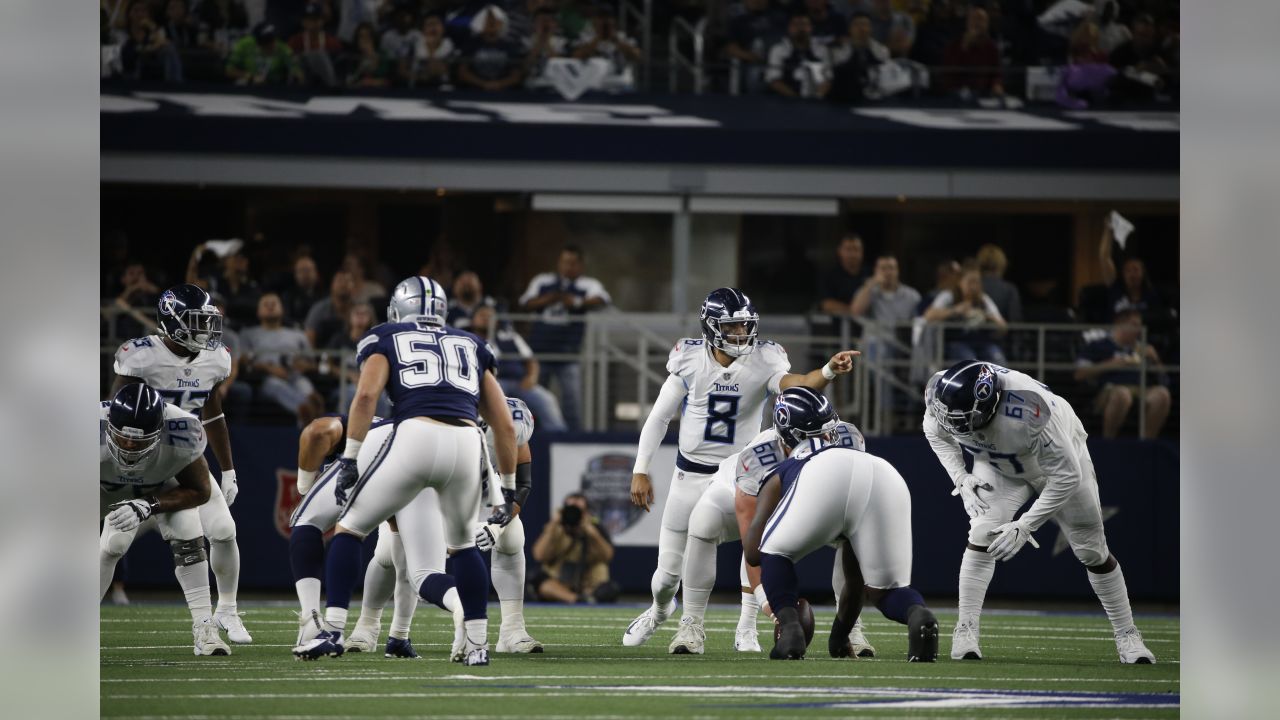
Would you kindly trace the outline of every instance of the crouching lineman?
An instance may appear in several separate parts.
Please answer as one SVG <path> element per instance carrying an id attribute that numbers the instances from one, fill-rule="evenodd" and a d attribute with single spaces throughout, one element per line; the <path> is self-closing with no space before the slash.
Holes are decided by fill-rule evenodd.
<path id="1" fill-rule="evenodd" d="M 691 511 L 683 574 L 683 613 L 678 630 L 669 647 L 671 654 L 703 654 L 705 642 L 704 618 L 709 597 L 715 584 L 717 546 L 743 537 L 756 511 L 756 499 L 762 478 L 790 453 L 794 446 L 785 444 L 775 428 L 771 426 L 751 440 L 744 449 L 720 462 L 719 469 Z M 760 583 L 760 569 L 742 562 L 740 570 L 743 607 L 764 607 L 767 603 Z M 748 617 L 743 612 L 736 632 L 734 648 L 740 651 L 760 652 L 754 612 Z M 865 452 L 865 441 L 860 431 L 850 423 L 840 421 L 835 428 L 839 445 Z M 777 403 L 818 403 L 821 396 L 809 388 L 801 386 L 787 389 L 779 396 Z M 848 634 L 855 656 L 874 657 L 875 649 L 866 641 L 859 619 Z M 838 599 L 846 585 L 843 565 L 838 558 L 833 569 L 833 589 Z M 755 602 L 747 602 L 749 593 Z"/>
<path id="2" fill-rule="evenodd" d="M 763 588 L 782 632 L 770 655 L 771 659 L 801 659 L 806 652 L 806 641 L 797 613 L 798 581 L 793 564 L 823 545 L 847 541 L 840 558 L 846 565 L 846 586 L 829 641 L 829 651 L 835 658 L 849 654 L 848 635 L 861 604 L 850 590 L 860 573 L 867 595 L 888 619 L 908 625 L 908 661 L 935 662 L 938 645 L 938 623 L 918 592 L 909 586 L 912 556 L 911 498 L 903 478 L 886 460 L 839 444 L 838 417 L 826 397 L 815 394 L 782 396 L 775 406 L 775 428 L 792 453 L 761 480 L 756 512 L 743 543 L 747 564 L 761 567 Z"/>
<path id="3" fill-rule="evenodd" d="M 341 510 L 331 486 L 332 472 L 318 474 L 322 467 L 331 466 L 344 450 L 347 417 L 339 415 L 327 415 L 314 420 L 303 430 L 299 442 L 297 487 L 303 499 L 291 518 L 290 559 L 301 609 L 299 633 L 294 647 L 302 647 L 345 616 L 340 608 L 327 609 L 334 614 L 322 620 L 319 614 L 321 583 L 324 565 L 324 535 L 336 526 Z M 417 601 L 417 594 L 408 579 L 403 548 L 392 519 L 381 525 L 373 561 L 366 568 L 360 620 L 342 647 L 345 652 L 372 652 L 378 643 L 382 610 L 393 596 L 395 608 L 389 637 L 384 650 L 386 658 L 419 658 L 408 636 Z M 391 433 L 392 421 L 375 418 L 366 440 L 379 445 Z"/>
<path id="4" fill-rule="evenodd" d="M 979 624 L 981 609 L 997 560 L 1009 560 L 1028 542 L 1039 547 L 1031 535 L 1053 517 L 1062 528 L 1076 557 L 1087 567 L 1089 580 L 1112 625 L 1118 654 L 1123 664 L 1156 662 L 1134 624 L 1123 573 L 1107 546 L 1095 472 L 1086 444 L 1087 433 L 1069 404 L 1030 376 L 990 363 L 965 360 L 934 376 L 926 387 L 923 427 L 927 439 L 963 501 L 971 526 L 959 576 L 959 618 L 953 634 L 952 659 L 981 659 Z M 973 456 L 973 474 L 966 472 L 962 449 Z M 1039 496 L 1027 511 L 1015 520 L 1014 514 L 1033 496 Z"/>
<path id="5" fill-rule="evenodd" d="M 210 496 L 209 468 L 202 457 L 207 441 L 199 419 L 174 405 L 166 404 L 158 392 L 145 384 L 133 383 L 120 388 L 111 401 L 101 403 L 100 426 L 100 485 L 102 512 L 105 518 L 100 539 L 100 597 L 107 592 L 118 560 L 126 553 L 143 524 L 155 524 L 173 551 L 176 578 L 182 588 L 193 619 L 194 655 L 230 655 L 229 646 L 222 640 L 212 617 L 208 567 L 198 509 Z"/>

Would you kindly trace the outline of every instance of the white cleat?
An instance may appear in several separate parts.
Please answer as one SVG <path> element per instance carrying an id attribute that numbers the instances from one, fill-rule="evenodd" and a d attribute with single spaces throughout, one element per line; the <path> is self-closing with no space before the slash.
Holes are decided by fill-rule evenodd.
<path id="1" fill-rule="evenodd" d="M 465 627 L 462 614 L 459 612 L 454 614 L 454 628 L 455 632 L 451 648 L 450 660 L 452 662 L 463 663 L 467 654 L 467 641 L 465 633 Z"/>
<path id="2" fill-rule="evenodd" d="M 345 652 L 373 652 L 377 649 L 380 632 L 380 628 L 366 623 L 357 622 L 356 627 L 344 643 Z"/>
<path id="3" fill-rule="evenodd" d="M 487 645 L 472 644 L 469 640 L 465 644 L 464 658 L 461 663 L 465 666 L 486 666 L 490 664 Z"/>
<path id="4" fill-rule="evenodd" d="M 976 620 L 958 622 L 953 632 L 953 639 L 950 656 L 954 660 L 982 660 L 982 655 L 979 645 L 979 627 Z"/>
<path id="5" fill-rule="evenodd" d="M 756 629 L 752 628 L 738 629 L 735 634 L 734 650 L 738 652 L 751 652 L 758 653 L 763 651 L 758 639 L 758 633 Z"/>
<path id="6" fill-rule="evenodd" d="M 206 618 L 193 623 L 192 629 L 194 641 L 194 656 L 227 656 L 231 654 L 230 648 L 220 637 L 217 624 L 210 618 Z"/>
<path id="7" fill-rule="evenodd" d="M 675 611 L 676 605 L 675 599 L 672 598 L 667 607 L 657 612 L 652 605 L 630 623 L 623 637 L 623 645 L 627 647 L 636 647 L 645 644 L 652 636 L 658 627 Z"/>
<path id="8" fill-rule="evenodd" d="M 505 633 L 500 633 L 498 641 L 494 650 L 499 653 L 520 653 L 527 654 L 544 652 L 544 647 L 540 642 L 528 635 L 527 631 L 522 630 L 517 632 Z"/>
<path id="9" fill-rule="evenodd" d="M 226 631 L 228 640 L 237 644 L 250 644 L 254 641 L 244 625 L 239 614 L 232 612 L 218 612 L 213 615 L 213 619 L 222 630 Z"/>
<path id="10" fill-rule="evenodd" d="M 310 641 L 315 639 L 324 629 L 320 618 L 318 612 L 312 611 L 309 615 L 299 614 L 299 628 L 295 646 L 301 646 Z"/>
<path id="11" fill-rule="evenodd" d="M 697 622 L 691 617 L 683 617 L 680 622 L 680 627 L 669 647 L 669 654 L 705 654 L 705 631 L 703 625 Z"/>
<path id="12" fill-rule="evenodd" d="M 849 635 L 849 641 L 853 656 L 861 658 L 871 658 L 875 657 L 876 650 L 868 641 L 863 632 L 863 628 L 860 618 L 855 624 Z"/>
<path id="13" fill-rule="evenodd" d="M 1120 660 L 1124 664 L 1155 664 L 1156 660 L 1153 654 L 1145 645 L 1141 635 L 1135 626 L 1129 629 L 1116 633 L 1115 638 L 1117 650 Z"/>

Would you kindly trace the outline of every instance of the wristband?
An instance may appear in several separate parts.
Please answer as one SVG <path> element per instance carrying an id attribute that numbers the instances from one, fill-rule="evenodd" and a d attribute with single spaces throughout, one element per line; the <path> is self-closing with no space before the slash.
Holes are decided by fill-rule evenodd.
<path id="1" fill-rule="evenodd" d="M 822 367 L 821 371 L 822 375 L 827 381 L 831 381 L 835 379 L 837 375 L 831 368 L 830 362 Z"/>
<path id="2" fill-rule="evenodd" d="M 156 496 L 149 496 L 145 498 L 145 499 L 148 504 L 151 514 L 155 514 L 157 512 L 160 502 Z"/>
<path id="3" fill-rule="evenodd" d="M 516 473 L 500 473 L 501 487 L 505 490 L 515 490 L 516 486 Z"/>
<path id="4" fill-rule="evenodd" d="M 362 441 L 348 437 L 346 440 L 345 446 L 342 457 L 348 459 L 354 459 L 358 456 L 362 443 Z"/>
<path id="5" fill-rule="evenodd" d="M 236 482 L 236 471 L 233 469 L 222 471 L 221 476 L 221 481 L 224 483 L 228 481 Z"/>
<path id="6" fill-rule="evenodd" d="M 225 413 L 220 413 L 220 414 L 211 418 L 203 419 L 202 421 L 202 425 L 208 425 L 213 422 L 221 419 L 225 418 Z"/>

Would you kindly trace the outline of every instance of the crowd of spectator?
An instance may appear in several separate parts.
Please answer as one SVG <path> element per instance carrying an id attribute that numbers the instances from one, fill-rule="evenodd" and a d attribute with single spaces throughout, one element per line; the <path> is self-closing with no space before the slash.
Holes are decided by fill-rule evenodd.
<path id="1" fill-rule="evenodd" d="M 643 60 L 636 40 L 619 30 L 617 7 L 609 3 L 566 0 L 315 0 L 100 0 L 100 16 L 103 76 L 146 81 L 181 82 L 229 82 L 238 85 L 301 85 L 321 88 L 372 87 L 469 88 L 490 91 L 551 88 L 554 59 L 561 58 L 600 64 L 603 90 L 629 90 L 635 87 L 635 66 Z"/>

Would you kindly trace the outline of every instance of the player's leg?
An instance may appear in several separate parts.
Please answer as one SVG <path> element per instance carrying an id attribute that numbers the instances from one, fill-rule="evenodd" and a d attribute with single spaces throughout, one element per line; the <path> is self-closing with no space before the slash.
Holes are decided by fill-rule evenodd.
<path id="1" fill-rule="evenodd" d="M 543 645 L 530 636 L 525 625 L 523 613 L 524 591 L 526 576 L 526 560 L 524 550 L 526 536 L 521 518 L 517 515 L 505 529 L 495 545 L 491 554 L 491 578 L 500 602 L 501 622 L 496 652 L 543 653 Z"/>
<path id="2" fill-rule="evenodd" d="M 184 594 L 193 621 L 194 655 L 230 655 L 230 649 L 219 636 L 217 623 L 212 618 L 209 582 L 209 568 L 199 515 L 197 509 L 189 509 L 176 512 L 157 515 L 157 524 L 165 540 L 169 543 L 175 563 L 175 575 Z"/>
<path id="3" fill-rule="evenodd" d="M 863 600 L 863 585 L 861 573 L 856 556 L 848 546 L 848 542 L 844 541 L 837 546 L 832 571 L 832 587 L 836 602 L 836 614 L 838 619 L 841 615 L 841 599 L 847 588 L 850 592 L 849 603 L 856 604 L 857 608 L 851 607 L 845 617 L 854 617 L 847 635 L 851 656 L 869 658 L 875 656 L 875 649 L 865 637 L 861 616 L 861 611 Z M 849 578 L 853 579 L 853 587 L 846 588 Z"/>
<path id="4" fill-rule="evenodd" d="M 758 637 L 757 621 L 761 606 L 760 599 L 764 596 L 759 569 L 750 567 L 746 563 L 744 555 L 740 559 L 739 575 L 740 581 L 740 616 L 735 632 L 734 649 L 739 652 L 762 652 Z M 738 530 L 735 517 L 733 532 L 737 536 Z M 759 594 L 755 593 L 754 589 L 760 589 Z"/>
<path id="5" fill-rule="evenodd" d="M 712 476 L 708 474 L 698 474 L 675 469 L 664 508 L 658 544 L 658 565 L 651 579 L 652 604 L 629 625 L 623 637 L 623 646 L 638 646 L 645 643 L 675 609 L 674 599 L 680 583 L 686 545 L 689 517 Z"/>
<path id="6" fill-rule="evenodd" d="M 727 494 L 728 522 L 734 526 L 736 536 L 736 518 L 733 513 L 733 492 L 718 484 L 710 484 L 704 491 L 689 515 L 683 570 L 683 610 L 679 628 L 669 646 L 669 652 L 673 654 L 703 654 L 705 646 L 704 620 L 706 609 L 716 578 L 716 558 L 718 545 L 723 541 L 726 523 L 725 498 Z"/>
<path id="7" fill-rule="evenodd" d="M 238 614 L 237 601 L 240 566 L 240 554 L 236 538 L 236 527 L 225 499 L 211 475 L 210 480 L 212 490 L 209 500 L 198 508 L 201 524 L 209 544 L 209 564 L 216 581 L 218 597 L 214 615 L 215 622 L 226 632 L 229 640 L 239 644 L 251 643 L 252 639 Z"/>
<path id="8" fill-rule="evenodd" d="M 137 529 L 127 532 L 122 532 L 115 529 L 109 524 L 104 522 L 100 536 L 99 558 L 100 562 L 100 599 L 105 595 L 111 584 L 118 563 L 131 546 L 137 533 Z"/>
<path id="9" fill-rule="evenodd" d="M 1084 441 L 1080 440 L 1076 444 L 1083 476 L 1077 490 L 1054 516 L 1062 527 L 1075 555 L 1086 567 L 1089 580 L 1107 615 L 1112 626 L 1118 654 L 1122 663 L 1150 664 L 1155 662 L 1155 657 L 1145 645 L 1134 621 L 1123 572 L 1116 558 L 1110 552 L 1106 542 L 1095 470 Z"/>
<path id="10" fill-rule="evenodd" d="M 344 645 L 346 652 L 373 652 L 378 644 L 381 628 L 381 618 L 384 607 L 392 598 L 395 589 L 396 575 L 393 556 L 393 535 L 389 523 L 385 522 L 379 526 L 377 542 L 373 559 L 366 567 L 360 613 Z"/>
<path id="11" fill-rule="evenodd" d="M 475 543 L 474 526 L 481 502 L 479 469 L 483 436 L 477 428 L 446 428 L 447 434 L 442 436 L 451 452 L 456 453 L 445 472 L 432 473 L 429 482 L 438 488 L 440 504 L 453 571 L 462 608 L 466 641 L 464 665 L 488 665 L 487 628 L 487 606 L 490 580 L 488 567 Z"/>
<path id="12" fill-rule="evenodd" d="M 290 563 L 300 607 L 298 635 L 294 646 L 303 645 L 325 630 L 320 617 L 321 588 L 325 561 L 324 534 L 333 528 L 341 511 L 333 491 L 332 480 L 337 468 L 336 464 L 314 481 L 292 516 L 289 543 Z"/>

